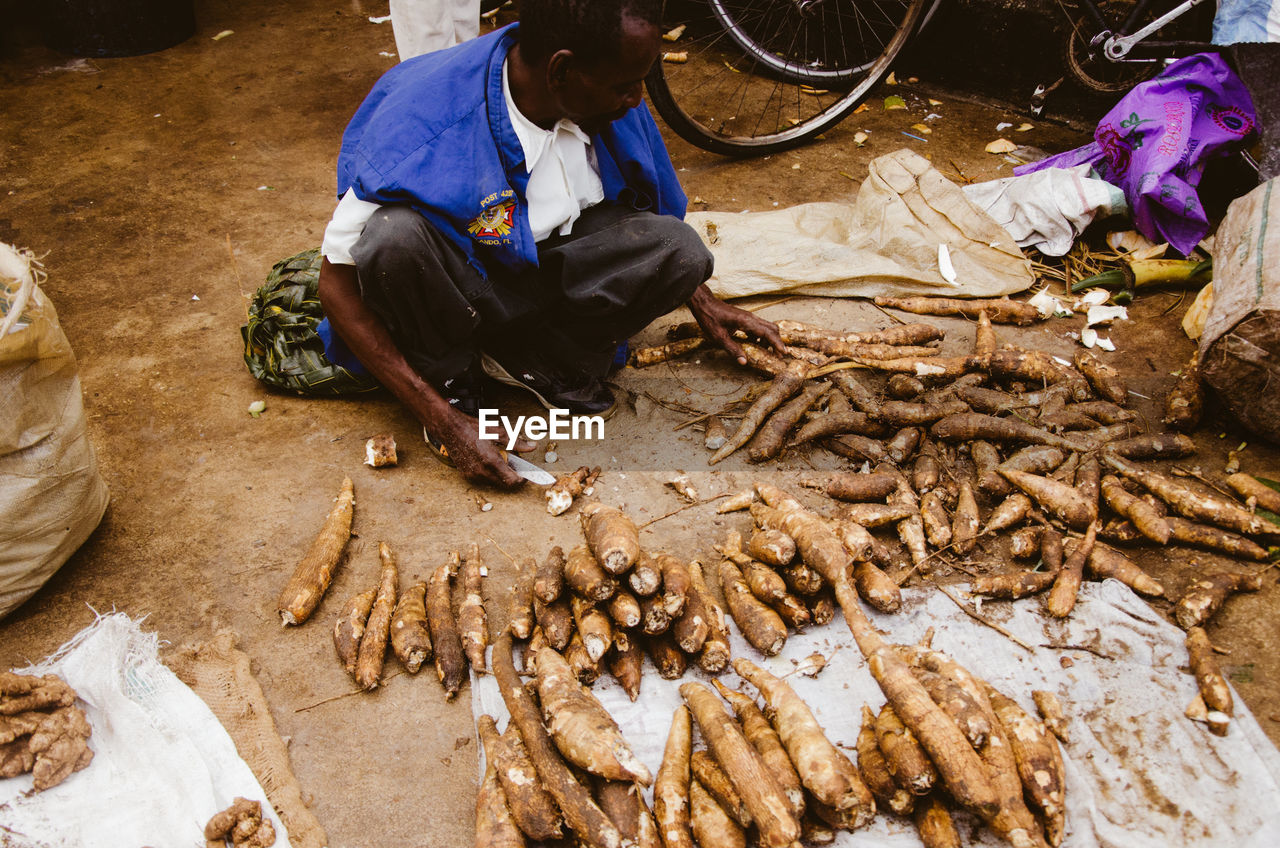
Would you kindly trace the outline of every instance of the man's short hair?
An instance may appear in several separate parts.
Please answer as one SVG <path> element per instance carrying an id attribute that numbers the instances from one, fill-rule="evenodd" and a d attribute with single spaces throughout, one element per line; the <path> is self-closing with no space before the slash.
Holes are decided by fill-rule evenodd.
<path id="1" fill-rule="evenodd" d="M 565 48 L 585 62 L 594 63 L 614 56 L 621 39 L 623 17 L 633 17 L 660 26 L 662 6 L 661 0 L 520 0 L 519 7 L 521 51 L 528 61 L 537 62 Z"/>

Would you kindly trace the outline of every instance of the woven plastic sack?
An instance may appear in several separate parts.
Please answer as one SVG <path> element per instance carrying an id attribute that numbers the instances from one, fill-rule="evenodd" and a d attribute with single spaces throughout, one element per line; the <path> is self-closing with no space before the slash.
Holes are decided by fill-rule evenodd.
<path id="1" fill-rule="evenodd" d="M 241 328 L 244 345 L 244 358 L 251 375 L 266 384 L 308 395 L 345 395 L 376 390 L 380 385 L 369 375 L 359 375 L 329 361 L 324 355 L 324 342 L 315 330 L 324 317 L 318 295 L 318 280 L 322 258 L 318 247 L 282 260 L 274 265 L 249 306 L 247 324 Z"/>
<path id="2" fill-rule="evenodd" d="M 707 285 L 720 298 L 780 293 L 829 297 L 855 297 L 929 295 L 956 297 L 994 297 L 1026 290 L 1036 282 L 1031 264 L 1016 244 L 1011 234 L 917 153 L 904 149 L 875 158 L 852 203 L 814 202 L 776 210 L 740 213 L 708 212 L 688 214 L 686 221 L 699 233 L 715 258 L 715 270 Z M 940 271 L 938 258 L 941 245 L 945 245 L 958 279 L 950 282 Z"/>
<path id="3" fill-rule="evenodd" d="M 303 822 L 306 840 L 293 840 L 292 821 L 285 821 L 208 705 L 158 659 L 159 637 L 120 612 L 100 617 L 40 664 L 20 670 L 23 674 L 57 674 L 75 690 L 92 731 L 88 743 L 95 756 L 88 767 L 45 791 L 33 793 L 31 775 L 0 781 L 0 846 L 19 848 L 197 848 L 206 844 L 201 830 L 212 815 L 230 805 L 238 795 L 259 802 L 276 829 L 274 848 L 315 848 L 323 843 L 323 830 Z"/>
<path id="4" fill-rule="evenodd" d="M 1280 284 L 1274 272 L 1280 264 L 1280 178 L 1274 178 L 1231 204 L 1215 235 L 1213 296 L 1199 341 L 1202 378 L 1214 390 L 1219 400 L 1246 428 L 1276 444 L 1280 444 L 1280 394 L 1275 390 L 1280 383 Z"/>
<path id="5" fill-rule="evenodd" d="M 108 501 L 108 492 L 98 470 L 95 454 L 87 435 L 77 363 L 54 308 L 37 283 L 38 265 L 34 269 L 30 256 L 0 242 L 0 411 L 0 553 L 0 619 L 37 591 L 85 541 L 100 522 Z"/>
<path id="6" fill-rule="evenodd" d="M 1210 232 L 1206 213 L 1196 192 L 1207 162 L 1245 148 L 1258 124 L 1252 100 L 1246 86 L 1218 53 L 1201 53 L 1176 61 L 1158 76 L 1134 87 L 1098 124 L 1091 144 L 1015 169 L 1017 176 L 1052 167 L 1069 168 L 1085 163 L 1092 164 L 1102 178 L 1124 190 L 1138 230 L 1154 242 L 1166 241 L 1185 256 Z"/>

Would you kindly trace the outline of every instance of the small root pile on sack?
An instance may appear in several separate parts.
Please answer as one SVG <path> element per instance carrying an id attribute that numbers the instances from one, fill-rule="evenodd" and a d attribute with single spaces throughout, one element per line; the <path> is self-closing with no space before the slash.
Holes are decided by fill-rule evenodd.
<path id="1" fill-rule="evenodd" d="M 268 848 L 276 842 L 276 833 L 271 820 L 263 815 L 260 802 L 237 796 L 231 806 L 215 814 L 204 827 L 206 848 L 226 848 L 228 842 L 235 848 Z"/>
<path id="2" fill-rule="evenodd" d="M 94 755 L 88 744 L 91 728 L 83 711 L 75 705 L 77 693 L 56 675 L 35 676 L 0 671 L 0 778 L 10 778 L 29 773 L 33 774 L 33 789 L 39 792 L 60 784 L 73 773 L 88 767 Z"/>

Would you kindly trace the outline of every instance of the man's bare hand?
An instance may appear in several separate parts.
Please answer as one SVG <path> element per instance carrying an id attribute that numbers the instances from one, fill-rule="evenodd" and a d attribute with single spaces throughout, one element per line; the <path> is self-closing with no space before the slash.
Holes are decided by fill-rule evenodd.
<path id="1" fill-rule="evenodd" d="M 735 357 L 740 365 L 747 365 L 747 359 L 740 345 L 733 337 L 734 332 L 741 331 L 750 337 L 766 342 L 779 354 L 785 353 L 784 345 L 776 325 L 753 314 L 718 299 L 703 285 L 696 289 L 688 304 L 693 316 L 707 338 Z"/>
<path id="2" fill-rule="evenodd" d="M 510 488 L 519 487 L 524 481 L 507 463 L 494 443 L 479 440 L 477 421 L 452 408 L 436 389 L 409 365 L 382 322 L 361 300 L 356 269 L 350 265 L 334 265 L 326 259 L 322 262 L 318 286 L 322 306 L 333 327 L 370 372 L 401 401 L 445 449 L 452 463 L 469 480 Z M 522 440 L 516 451 L 532 449 L 532 445 Z"/>
<path id="3" fill-rule="evenodd" d="M 473 482 L 490 484 L 509 489 L 517 488 L 526 481 L 509 466 L 495 442 L 480 439 L 475 420 L 449 407 L 447 412 L 425 426 L 433 437 L 443 444 L 449 459 L 460 473 Z"/>

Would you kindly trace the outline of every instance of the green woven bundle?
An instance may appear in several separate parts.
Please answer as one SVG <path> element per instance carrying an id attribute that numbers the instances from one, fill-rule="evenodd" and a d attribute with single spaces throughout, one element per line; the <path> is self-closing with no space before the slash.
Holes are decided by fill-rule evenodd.
<path id="1" fill-rule="evenodd" d="M 242 329 L 245 362 L 254 378 L 270 385 L 309 395 L 342 395 L 372 391 L 380 386 L 372 377 L 357 375 L 343 367 L 332 363 L 325 357 L 322 342 L 315 329 L 324 317 L 318 295 L 318 283 L 321 260 L 320 249 L 305 251 L 275 264 L 249 306 L 247 323 Z"/>

